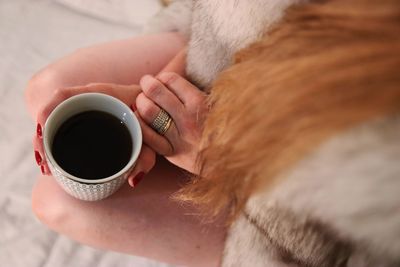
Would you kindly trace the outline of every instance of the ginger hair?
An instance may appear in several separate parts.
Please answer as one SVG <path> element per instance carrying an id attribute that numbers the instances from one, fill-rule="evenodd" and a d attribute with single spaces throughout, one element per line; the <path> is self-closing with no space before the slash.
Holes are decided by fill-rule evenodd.
<path id="1" fill-rule="evenodd" d="M 299 160 L 308 154 L 326 139 L 357 124 L 400 112 L 400 2 L 396 0 L 337 0 L 307 4 L 288 10 L 284 20 L 259 41 L 237 54 L 234 65 L 219 75 L 213 86 L 209 98 L 212 108 L 205 124 L 199 159 L 200 174 L 182 189 L 177 195 L 178 199 L 198 205 L 210 214 L 215 216 L 230 206 L 232 216 L 242 210 L 248 198 L 258 190 L 266 190 L 281 179 L 282 173 L 288 170 Z"/>

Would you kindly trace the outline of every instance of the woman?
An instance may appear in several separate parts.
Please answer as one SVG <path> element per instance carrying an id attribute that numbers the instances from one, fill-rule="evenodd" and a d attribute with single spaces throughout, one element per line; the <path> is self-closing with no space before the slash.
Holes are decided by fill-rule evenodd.
<path id="1" fill-rule="evenodd" d="M 128 225 L 130 221 L 141 217 L 149 227 L 147 235 L 157 237 L 160 218 L 168 218 L 171 226 L 169 234 L 176 234 L 170 243 L 144 244 L 152 252 L 159 253 L 156 258 L 187 265 L 211 266 L 220 264 L 229 266 L 398 266 L 400 251 L 398 204 L 399 169 L 397 160 L 400 153 L 398 140 L 400 100 L 398 70 L 400 66 L 400 29 L 399 25 L 400 9 L 398 1 L 341 0 L 307 5 L 291 11 L 286 20 L 262 40 L 239 54 L 235 65 L 220 76 L 211 91 L 212 110 L 207 119 L 200 149 L 200 168 L 186 168 L 199 173 L 199 178 L 181 192 L 181 198 L 207 207 L 208 211 L 223 218 L 227 210 L 231 212 L 233 223 L 224 242 L 224 228 L 218 228 L 216 223 L 207 225 L 210 236 L 202 236 L 197 224 L 178 213 L 172 215 L 173 219 L 160 212 L 156 218 L 141 209 L 121 210 L 118 206 L 133 205 L 134 195 L 138 196 L 148 179 L 127 199 L 129 194 L 124 190 L 100 204 L 82 203 L 72 199 L 61 199 L 61 191 L 43 178 L 36 190 L 38 213 L 43 210 L 44 218 L 53 212 L 56 223 L 46 222 L 58 230 L 87 243 L 143 255 L 141 248 L 131 240 L 136 231 Z M 106 213 L 120 215 L 117 232 L 112 227 L 111 243 L 98 234 L 99 225 L 92 217 L 107 219 Z M 150 100 L 162 106 L 148 90 L 152 87 L 147 79 L 142 81 L 143 94 L 136 102 L 139 115 L 146 118 L 142 103 Z M 167 90 L 174 91 L 168 79 L 161 75 L 152 81 L 160 96 Z M 171 243 L 189 256 L 175 261 L 176 253 L 168 254 Z M 49 209 L 43 208 L 52 197 L 65 206 L 61 212 L 51 204 Z M 71 219 L 74 205 L 85 220 Z M 161 208 L 175 208 L 167 203 L 154 201 L 147 196 L 145 202 L 167 204 Z M 202 240 L 207 247 L 196 251 L 193 245 Z M 86 229 L 92 231 L 92 223 L 98 229 L 87 236 L 81 233 Z M 121 237 L 126 242 L 121 246 L 113 246 Z M 147 144 L 162 143 L 147 137 Z M 154 183 L 151 190 L 158 189 L 160 184 Z M 162 240 L 167 228 L 162 228 Z M 151 115 L 144 121 L 150 123 Z M 176 186 L 170 192 L 180 188 Z"/>
<path id="2" fill-rule="evenodd" d="M 203 224 L 195 209 L 189 206 L 185 207 L 171 200 L 171 195 L 179 189 L 186 181 L 188 176 L 182 170 L 159 158 L 155 167 L 156 155 L 154 150 L 144 144 L 138 163 L 128 180 L 133 189 L 127 185 L 108 199 L 98 202 L 83 202 L 70 197 L 56 184 L 50 173 L 45 161 L 41 142 L 42 126 L 52 109 L 65 99 L 73 95 L 86 92 L 103 92 L 117 97 L 133 108 L 137 97 L 142 91 L 138 85 L 140 78 L 147 74 L 155 75 L 161 72 L 171 71 L 184 74 L 185 39 L 176 33 L 155 34 L 83 48 L 48 66 L 33 77 L 28 86 L 26 93 L 26 100 L 31 116 L 38 124 L 34 139 L 35 157 L 42 172 L 33 191 L 32 200 L 33 210 L 40 220 L 54 230 L 81 242 L 97 247 L 151 258 L 180 265 L 199 266 L 216 266 L 221 253 L 224 235 L 223 224 Z M 168 149 L 163 141 L 154 148 L 163 150 Z M 145 178 L 139 187 L 135 188 L 143 177 Z M 79 87 L 95 81 L 96 84 Z"/>
<path id="3" fill-rule="evenodd" d="M 177 264 L 183 264 L 191 266 L 213 266 L 218 264 L 221 255 L 225 230 L 224 215 L 214 224 L 201 224 L 202 218 L 185 214 L 198 214 L 197 210 L 192 207 L 183 207 L 175 202 L 167 201 L 173 192 L 177 191 L 187 180 L 187 174 L 162 161 L 150 172 L 155 162 L 155 152 L 165 155 L 169 161 L 194 173 L 202 120 L 198 117 L 200 105 L 202 111 L 208 111 L 203 97 L 191 84 L 185 83 L 180 92 L 189 92 L 188 96 L 191 108 L 185 109 L 181 118 L 175 117 L 174 122 L 164 136 L 159 136 L 145 124 L 152 122 L 158 111 L 156 103 L 173 115 L 174 107 L 157 102 L 151 88 L 163 81 L 171 92 L 174 86 L 168 85 L 168 80 L 177 80 L 175 74 L 160 75 L 158 81 L 148 76 L 142 83 L 144 94 L 140 95 L 140 87 L 131 84 L 138 84 L 140 78 L 147 74 L 156 75 L 162 72 L 172 71 L 183 76 L 185 52 L 181 52 L 185 45 L 183 38 L 174 33 L 161 33 L 153 36 L 143 36 L 129 40 L 110 43 L 82 49 L 50 65 L 33 77 L 28 87 L 26 95 L 27 105 L 33 119 L 38 123 L 37 132 L 34 137 L 35 158 L 43 174 L 50 174 L 44 158 L 41 140 L 42 127 L 51 110 L 64 99 L 73 95 L 85 92 L 103 92 L 117 97 L 127 104 L 132 106 L 143 119 L 144 139 L 147 144 L 143 148 L 136 167 L 129 178 L 129 184 L 135 187 L 145 175 L 145 181 L 132 193 L 126 187 L 110 198 L 99 203 L 84 203 L 71 198 L 59 189 L 52 179 L 40 176 L 33 192 L 33 209 L 41 220 L 55 230 L 87 244 L 153 258 Z M 176 5 L 171 5 L 172 12 L 182 20 L 182 11 L 188 20 L 181 25 L 166 26 L 168 30 L 175 27 L 187 33 L 193 15 L 193 25 L 197 29 L 192 31 L 189 46 L 189 64 L 187 69 L 192 80 L 202 87 L 207 87 L 219 71 L 230 64 L 233 53 L 256 39 L 283 15 L 283 10 L 297 1 L 292 0 L 283 2 L 276 1 L 276 5 L 269 5 L 268 1 L 253 2 L 241 1 L 234 11 L 243 18 L 239 21 L 233 16 L 222 14 L 214 6 L 222 7 L 216 2 L 202 1 L 202 4 L 192 8 L 192 1 L 177 1 Z M 207 22 L 212 18 L 221 18 L 227 22 L 224 27 L 219 27 L 222 35 L 210 30 Z M 165 17 L 169 18 L 168 10 L 164 18 L 162 14 L 150 27 L 149 31 L 165 27 Z M 237 23 L 246 28 L 233 39 L 228 36 Z M 144 193 L 153 192 L 154 199 L 140 197 L 141 189 Z M 221 10 L 230 10 L 231 2 L 227 0 Z M 181 135 L 176 134 L 179 129 L 189 129 Z M 140 208 L 132 205 L 138 197 Z M 121 221 L 115 229 L 115 220 Z M 145 237 L 151 239 L 141 244 Z M 82 86 L 93 82 L 98 83 L 87 86 Z M 106 239 L 105 232 L 109 232 Z"/>

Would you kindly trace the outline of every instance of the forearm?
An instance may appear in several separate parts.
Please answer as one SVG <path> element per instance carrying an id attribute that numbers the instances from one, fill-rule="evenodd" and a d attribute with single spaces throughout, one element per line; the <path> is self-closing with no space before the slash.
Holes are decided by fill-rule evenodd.
<path id="1" fill-rule="evenodd" d="M 79 49 L 75 52 L 64 57 L 47 66 L 36 74 L 34 76 L 29 83 L 25 94 L 28 110 L 34 120 L 42 105 L 50 101 L 56 89 L 74 86 L 83 85 L 94 82 L 122 84 L 137 84 L 142 76 L 146 74 L 150 74 L 154 75 L 160 72 L 175 56 L 185 46 L 185 40 L 177 33 L 162 33 L 155 35 L 147 35 L 95 45 L 88 47 Z"/>

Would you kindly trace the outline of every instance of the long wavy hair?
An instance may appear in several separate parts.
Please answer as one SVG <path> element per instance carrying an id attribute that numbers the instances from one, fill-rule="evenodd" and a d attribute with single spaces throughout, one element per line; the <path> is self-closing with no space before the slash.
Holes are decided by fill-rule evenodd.
<path id="1" fill-rule="evenodd" d="M 250 196 L 260 190 L 265 190 L 279 182 L 282 173 L 328 138 L 355 125 L 400 111 L 400 0 L 335 0 L 307 4 L 289 10 L 284 20 L 259 41 L 237 54 L 234 65 L 220 75 L 211 89 L 210 100 L 212 108 L 205 125 L 199 161 L 200 175 L 194 179 L 179 192 L 178 199 L 191 202 L 201 207 L 211 215 L 215 215 L 229 207 L 232 214 L 237 214 L 243 207 Z"/>

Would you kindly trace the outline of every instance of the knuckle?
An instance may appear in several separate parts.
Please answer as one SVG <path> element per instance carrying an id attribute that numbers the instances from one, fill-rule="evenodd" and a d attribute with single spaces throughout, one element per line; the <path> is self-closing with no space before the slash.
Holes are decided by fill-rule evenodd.
<path id="1" fill-rule="evenodd" d="M 139 110 L 140 114 L 145 118 L 149 120 L 153 119 L 153 117 L 155 117 L 154 107 L 151 104 L 147 103 L 145 104 L 143 104 L 141 110 Z"/>
<path id="2" fill-rule="evenodd" d="M 56 88 L 58 89 L 54 90 L 54 98 L 62 100 L 69 98 L 71 95 L 70 89 L 69 91 L 68 88 Z"/>
<path id="3" fill-rule="evenodd" d="M 163 152 L 162 155 L 165 156 L 171 156 L 173 155 L 175 150 L 172 144 L 170 143 L 172 142 L 167 141 Z"/>
<path id="4" fill-rule="evenodd" d="M 184 135 L 189 132 L 191 132 L 195 130 L 196 130 L 197 126 L 196 122 L 195 121 L 191 119 L 185 118 L 182 122 L 182 129 L 184 129 L 184 131 L 182 131 L 182 135 Z"/>
<path id="5" fill-rule="evenodd" d="M 182 120 L 180 125 L 179 126 L 179 132 L 180 138 L 184 139 L 185 140 L 198 139 L 197 137 L 201 135 L 202 129 L 202 121 L 196 117 L 189 116 Z"/>
<path id="6" fill-rule="evenodd" d="M 41 123 L 42 123 L 42 127 L 45 125 L 43 125 L 47 119 L 48 115 L 51 113 L 52 109 L 52 107 L 48 105 L 45 105 L 45 106 L 41 108 L 38 112 L 38 122 Z"/>
<path id="7" fill-rule="evenodd" d="M 140 116 L 148 121 L 152 120 L 156 115 L 156 108 L 154 104 L 150 101 L 148 99 L 142 92 L 141 94 L 139 94 L 136 100 L 136 106 Z"/>
<path id="8" fill-rule="evenodd" d="M 162 89 L 158 81 L 154 80 L 150 82 L 149 83 L 145 89 L 144 87 L 145 94 L 150 97 L 156 97 L 158 96 L 162 93 Z"/>
<path id="9" fill-rule="evenodd" d="M 40 149 L 40 146 L 42 146 L 42 139 L 38 138 L 36 133 L 35 133 L 32 138 L 32 142 L 34 149 Z"/>
<path id="10" fill-rule="evenodd" d="M 102 85 L 103 85 L 105 84 L 94 82 L 90 82 L 92 83 L 89 83 L 85 86 L 88 87 L 98 87 Z"/>
<path id="11" fill-rule="evenodd" d="M 192 99 L 193 107 L 195 107 L 197 110 L 198 108 L 199 107 L 205 106 L 205 97 L 203 95 L 199 94 L 195 94 Z"/>
<path id="12" fill-rule="evenodd" d="M 165 72 L 161 74 L 160 75 L 159 79 L 164 83 L 166 84 L 170 84 L 174 82 L 175 81 L 181 77 L 176 73 L 174 72 Z"/>
<path id="13" fill-rule="evenodd" d="M 137 95 L 136 100 L 136 104 L 137 106 L 141 106 L 143 102 L 144 102 L 146 97 L 143 92 L 141 92 Z"/>

